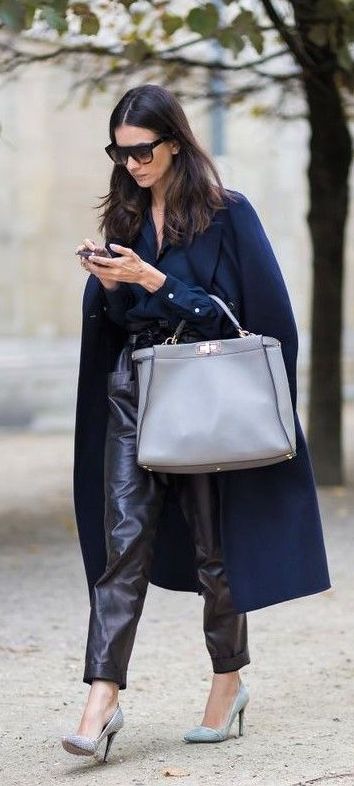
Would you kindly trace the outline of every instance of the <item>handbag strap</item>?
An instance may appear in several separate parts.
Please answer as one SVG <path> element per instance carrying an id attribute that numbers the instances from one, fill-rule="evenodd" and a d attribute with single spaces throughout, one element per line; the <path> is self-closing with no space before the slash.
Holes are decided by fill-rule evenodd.
<path id="1" fill-rule="evenodd" d="M 215 295 L 208 293 L 210 298 L 216 301 L 224 311 L 233 323 L 238 331 L 240 336 L 244 337 L 245 336 L 250 335 L 249 331 L 243 329 L 237 319 L 222 299 Z"/>
<path id="2" fill-rule="evenodd" d="M 240 324 L 237 319 L 222 299 L 215 295 L 208 293 L 209 297 L 218 303 L 235 326 L 238 332 L 240 337 L 244 337 L 252 334 L 248 331 L 242 328 Z M 173 335 L 167 338 L 163 343 L 167 344 L 168 343 L 176 344 L 178 340 L 186 323 L 186 319 L 182 319 L 178 324 Z"/>

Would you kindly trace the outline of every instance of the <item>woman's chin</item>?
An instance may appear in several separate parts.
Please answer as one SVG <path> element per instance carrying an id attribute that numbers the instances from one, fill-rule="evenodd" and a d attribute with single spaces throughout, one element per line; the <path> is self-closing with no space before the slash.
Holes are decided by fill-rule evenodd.
<path id="1" fill-rule="evenodd" d="M 139 177 L 137 176 L 134 178 L 138 184 L 138 185 L 145 186 L 149 185 L 149 177 L 148 175 L 144 175 Z"/>

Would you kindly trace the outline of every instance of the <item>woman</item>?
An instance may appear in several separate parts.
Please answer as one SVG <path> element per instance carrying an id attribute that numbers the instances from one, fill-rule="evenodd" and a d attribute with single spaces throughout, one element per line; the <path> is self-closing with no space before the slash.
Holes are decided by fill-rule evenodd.
<path id="1" fill-rule="evenodd" d="M 204 596 L 204 633 L 213 668 L 212 685 L 201 724 L 183 735 L 187 742 L 218 742 L 226 739 L 238 714 L 240 734 L 248 693 L 238 674 L 249 661 L 246 611 L 329 589 L 330 583 L 311 462 L 296 411 L 297 332 L 292 309 L 280 269 L 257 214 L 243 194 L 224 190 L 213 164 L 197 142 L 179 103 L 169 91 L 154 84 L 129 90 L 114 109 L 110 121 L 111 144 L 105 149 L 114 162 L 109 195 L 105 198 L 102 225 L 107 241 L 103 249 L 87 238 L 77 251 L 93 253 L 81 263 L 90 273 L 83 301 L 83 329 L 76 418 L 74 480 L 75 509 L 91 600 L 91 610 L 83 681 L 91 686 L 87 703 L 76 734 L 64 736 L 61 743 L 70 753 L 92 755 L 106 739 L 106 757 L 110 744 L 124 721 L 117 694 L 127 686 L 127 668 L 149 580 L 161 587 L 198 592 Z M 184 475 L 149 472 L 136 464 L 136 420 L 138 388 L 132 349 L 163 342 L 183 318 L 187 321 L 181 341 L 235 337 L 235 330 L 219 305 L 206 294 L 215 293 L 232 307 L 241 324 L 250 331 L 280 338 L 296 421 L 297 455 L 292 461 L 250 470 Z"/>

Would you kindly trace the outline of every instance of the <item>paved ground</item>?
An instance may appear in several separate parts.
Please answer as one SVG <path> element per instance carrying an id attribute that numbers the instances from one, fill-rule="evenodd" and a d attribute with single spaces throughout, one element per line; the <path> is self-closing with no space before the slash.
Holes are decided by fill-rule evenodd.
<path id="1" fill-rule="evenodd" d="M 354 785 L 354 584 L 353 580 L 354 490 L 339 488 L 319 491 L 333 588 L 322 594 L 285 603 L 248 614 L 251 664 L 241 671 L 252 698 L 245 713 L 245 736 L 216 745 L 188 745 L 182 741 L 183 730 L 200 722 L 212 672 L 202 636 L 202 599 L 193 594 L 168 592 L 150 585 L 130 665 L 127 690 L 120 694 L 126 723 L 115 739 L 108 764 L 72 757 L 61 748 L 60 735 L 75 729 L 89 688 L 81 682 L 88 615 L 88 598 L 72 509 L 72 435 L 19 434 L 2 436 L 2 467 L 0 486 L 2 633 L 0 648 L 1 670 L 1 733 L 0 786 L 30 786 L 60 784 L 146 786 L 177 782 L 181 786 L 247 786 Z"/>

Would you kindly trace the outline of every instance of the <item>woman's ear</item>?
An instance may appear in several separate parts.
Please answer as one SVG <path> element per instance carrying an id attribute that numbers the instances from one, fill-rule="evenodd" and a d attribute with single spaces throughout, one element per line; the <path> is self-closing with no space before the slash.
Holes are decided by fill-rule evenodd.
<path id="1" fill-rule="evenodd" d="M 170 147 L 172 155 L 177 155 L 180 149 L 180 145 L 177 141 L 173 141 L 170 143 Z"/>

